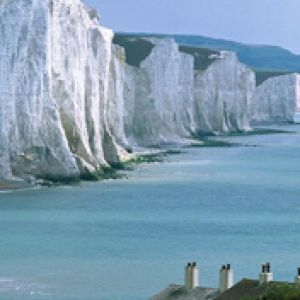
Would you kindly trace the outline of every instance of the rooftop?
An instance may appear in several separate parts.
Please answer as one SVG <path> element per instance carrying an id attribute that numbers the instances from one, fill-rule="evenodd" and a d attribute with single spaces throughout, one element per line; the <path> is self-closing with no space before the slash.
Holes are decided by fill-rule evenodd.
<path id="1" fill-rule="evenodd" d="M 158 294 L 152 297 L 150 300 L 211 300 L 216 298 L 216 297 L 219 293 L 218 289 L 202 287 L 197 287 L 192 289 L 188 289 L 182 285 L 178 285 L 172 284 Z"/>

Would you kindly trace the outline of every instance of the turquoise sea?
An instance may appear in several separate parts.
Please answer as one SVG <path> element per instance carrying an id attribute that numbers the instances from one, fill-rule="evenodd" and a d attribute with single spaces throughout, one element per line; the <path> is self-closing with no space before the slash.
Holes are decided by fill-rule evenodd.
<path id="1" fill-rule="evenodd" d="M 244 277 L 256 278 L 260 270 L 260 265 L 268 260 L 272 263 L 275 280 L 292 280 L 300 263 L 300 126 L 292 125 L 283 128 L 297 133 L 233 137 L 225 139 L 243 144 L 237 147 L 201 148 L 188 148 L 185 153 L 168 157 L 166 162 L 140 165 L 133 171 L 128 173 L 128 179 L 93 183 L 83 183 L 78 186 L 35 189 L 0 194 L 0 300 L 7 300 L 145 300 L 171 283 L 183 283 L 183 268 L 187 261 L 198 261 L 201 285 L 216 287 L 218 283 L 218 268 L 225 263 L 232 263 L 236 281 Z"/>

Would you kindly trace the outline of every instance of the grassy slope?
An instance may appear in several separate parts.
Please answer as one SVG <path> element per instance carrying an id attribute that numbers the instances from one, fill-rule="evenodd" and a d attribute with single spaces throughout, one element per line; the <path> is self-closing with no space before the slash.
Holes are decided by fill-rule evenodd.
<path id="1" fill-rule="evenodd" d="M 172 37 L 182 46 L 203 48 L 217 51 L 224 50 L 232 51 L 236 52 L 241 62 L 244 63 L 256 71 L 259 84 L 268 78 L 288 73 L 299 72 L 300 74 L 300 55 L 296 55 L 289 51 L 283 48 L 275 46 L 255 45 L 249 45 L 227 40 L 210 38 L 201 36 L 191 35 L 177 35 L 155 34 L 134 33 L 130 33 L 129 36 L 167 37 Z M 122 36 L 122 33 L 118 34 Z"/>
<path id="2" fill-rule="evenodd" d="M 285 49 L 280 47 L 274 46 L 254 45 L 250 45 L 219 39 L 215 39 L 204 37 L 198 36 L 194 36 L 174 35 L 175 40 L 180 44 L 185 45 L 195 46 L 207 48 L 215 50 L 226 50 L 233 51 L 237 53 L 240 61 L 255 69 L 268 70 L 286 71 L 293 72 L 300 72 L 300 55 L 296 55 Z"/>

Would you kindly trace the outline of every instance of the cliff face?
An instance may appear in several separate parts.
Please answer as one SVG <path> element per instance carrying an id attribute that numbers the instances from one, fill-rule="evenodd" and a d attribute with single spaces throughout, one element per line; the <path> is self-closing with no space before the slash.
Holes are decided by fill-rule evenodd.
<path id="1" fill-rule="evenodd" d="M 297 73 L 296 80 L 296 104 L 297 102 L 296 109 L 299 113 L 300 111 L 300 75 L 298 74 Z"/>
<path id="2" fill-rule="evenodd" d="M 110 69 L 109 85 L 108 98 L 108 122 L 110 131 L 120 145 L 128 146 L 127 138 L 124 131 L 124 111 L 125 107 L 124 98 L 124 90 L 125 70 L 126 64 L 125 59 L 125 53 L 124 49 L 116 45 L 113 45 L 112 50 L 112 55 Z"/>
<path id="3" fill-rule="evenodd" d="M 70 148 L 76 158 L 82 174 L 87 170 L 95 170 L 108 163 L 115 163 L 119 161 L 119 154 L 121 150 L 112 132 L 116 130 L 120 141 L 123 137 L 117 126 L 123 126 L 118 123 L 114 129 L 107 121 L 113 110 L 117 109 L 113 102 L 108 101 L 113 83 L 119 75 L 119 67 L 115 57 L 118 53 L 116 49 L 112 49 L 112 41 L 113 35 L 112 31 L 99 26 L 97 14 L 88 8 L 79 0 L 74 1 L 54 0 L 51 8 L 49 26 L 52 31 L 50 44 L 52 77 L 52 88 L 55 101 L 59 104 L 61 117 Z"/>
<path id="4" fill-rule="evenodd" d="M 195 106 L 195 118 L 197 126 L 197 132 L 202 133 L 219 133 L 231 131 L 246 131 L 250 129 L 248 118 L 248 107 L 252 96 L 255 90 L 255 77 L 253 72 L 247 67 L 239 62 L 235 54 L 230 52 L 221 52 L 218 58 L 205 70 L 195 71 L 195 88 L 194 92 Z"/>
<path id="5" fill-rule="evenodd" d="M 128 67 L 125 78 L 126 86 L 125 105 L 127 112 L 125 119 L 127 124 L 126 131 L 131 141 L 135 141 L 137 144 L 148 145 L 179 142 L 195 133 L 219 133 L 231 131 L 245 131 L 250 129 L 248 118 L 248 107 L 255 89 L 255 77 L 253 72 L 247 67 L 239 62 L 235 54 L 228 52 L 221 53 L 195 50 L 186 48 L 182 49 L 171 39 L 144 38 L 152 43 L 153 47 L 148 56 L 133 66 Z M 122 43 L 130 57 L 132 50 L 124 41 L 124 36 Z M 143 45 L 140 39 L 136 39 L 136 47 Z M 132 44 L 134 38 L 126 37 Z"/>
<path id="6" fill-rule="evenodd" d="M 296 95 L 299 105 L 299 80 L 296 75 L 270 79 L 257 88 L 254 98 L 255 84 L 254 73 L 238 61 L 234 53 L 222 52 L 179 46 L 170 38 L 143 38 L 116 36 L 113 43 L 113 31 L 99 26 L 98 14 L 78 0 L 1 0 L 0 6 L 0 179 L 32 179 L 36 178 L 61 179 L 87 178 L 102 168 L 126 159 L 132 148 L 183 142 L 197 133 L 218 133 L 240 130 L 249 130 L 249 120 L 278 119 L 290 120 L 296 106 Z"/>
<path id="7" fill-rule="evenodd" d="M 127 132 L 131 139 L 142 145 L 154 145 L 168 143 L 180 142 L 182 138 L 187 137 L 191 134 L 191 130 L 193 123 L 192 109 L 193 107 L 193 57 L 179 52 L 177 44 L 172 40 L 151 39 L 150 41 L 154 46 L 149 55 L 141 62 L 139 68 L 131 66 L 127 68 L 125 107 L 127 108 L 127 117 Z"/>
<path id="8" fill-rule="evenodd" d="M 48 25 L 50 9 L 47 4 L 40 1 L 33 2 L 29 1 L 2 1 L 0 8 L 0 70 L 1 74 L 0 81 L 0 106 L 1 116 L 0 120 L 1 158 L 1 177 L 19 176 L 23 174 L 38 175 L 52 174 L 56 176 L 78 176 L 78 169 L 74 157 L 71 155 L 60 117 L 59 106 L 52 96 L 51 85 L 51 67 L 49 63 L 51 56 L 48 51 L 50 35 Z"/>
<path id="9" fill-rule="evenodd" d="M 274 77 L 268 79 L 258 86 L 251 102 L 250 117 L 253 123 L 258 122 L 278 122 L 293 121 L 294 115 L 297 108 L 297 102 L 299 106 L 299 102 L 300 95 L 299 84 L 299 75 L 295 74 L 289 74 L 291 75 L 286 75 Z"/>
<path id="10" fill-rule="evenodd" d="M 96 13 L 89 9 L 80 0 L 55 0 L 41 1 L 22 0 L 18 1 L 2 1 L 0 5 L 0 68 L 1 72 L 0 83 L 1 141 L 1 177 L 19 176 L 24 177 L 28 175 L 43 177 L 76 177 L 87 172 L 94 171 L 108 162 L 118 162 L 120 149 L 112 133 L 112 129 L 108 124 L 110 73 L 112 54 L 112 32 L 99 26 Z"/>
<path id="11" fill-rule="evenodd" d="M 157 127 L 157 132 L 154 133 L 159 143 L 174 141 L 181 138 L 189 137 L 192 123 L 193 89 L 193 60 L 192 56 L 179 52 L 178 46 L 173 40 L 165 39 L 151 39 L 152 42 L 155 46 L 148 57 L 142 62 L 140 67 L 147 73 L 150 81 L 150 98 L 153 99 L 153 105 L 158 117 L 159 123 Z M 151 119 L 147 121 L 151 123 Z"/>
<path id="12" fill-rule="evenodd" d="M 137 147 L 144 145 L 155 145 L 157 142 L 157 138 L 155 134 L 158 130 L 158 125 L 159 123 L 158 116 L 155 110 L 153 98 L 151 100 L 150 80 L 145 71 L 133 66 L 127 65 L 125 69 L 124 91 L 125 109 L 124 119 L 125 127 L 125 132 L 129 142 L 132 146 Z"/>

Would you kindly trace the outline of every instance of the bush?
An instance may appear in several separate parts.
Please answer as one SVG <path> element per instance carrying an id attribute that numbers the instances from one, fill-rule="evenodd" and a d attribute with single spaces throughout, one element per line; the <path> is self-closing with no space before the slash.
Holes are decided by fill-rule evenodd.
<path id="1" fill-rule="evenodd" d="M 241 300 L 299 300 L 300 298 L 300 287 L 290 284 L 274 284 L 266 288 L 262 295 L 258 296 L 250 297 L 246 297 Z"/>

